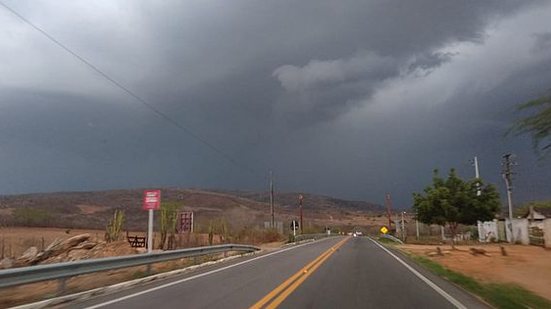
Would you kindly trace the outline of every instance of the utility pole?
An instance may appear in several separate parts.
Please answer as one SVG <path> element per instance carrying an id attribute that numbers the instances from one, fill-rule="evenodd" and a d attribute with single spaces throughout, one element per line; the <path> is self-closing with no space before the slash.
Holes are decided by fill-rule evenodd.
<path id="1" fill-rule="evenodd" d="M 300 231 L 302 235 L 303 233 L 303 210 L 302 208 L 303 204 L 303 200 L 304 198 L 302 194 L 299 194 L 299 201 L 300 219 Z"/>
<path id="2" fill-rule="evenodd" d="M 391 209 L 392 205 L 391 195 L 390 193 L 386 193 L 385 198 L 385 203 L 387 211 L 387 215 L 389 224 L 388 228 L 391 230 L 392 230 Z"/>
<path id="3" fill-rule="evenodd" d="M 512 222 L 513 216 L 512 211 L 513 207 L 512 200 L 512 177 L 513 173 L 512 171 L 512 167 L 515 163 L 513 161 L 513 155 L 510 153 L 503 155 L 503 160 L 502 164 L 503 166 L 502 177 L 504 178 L 506 186 L 508 203 L 509 211 L 509 224 L 507 227 L 510 233 L 511 237 L 510 241 L 513 243 L 515 242 L 512 226 Z"/>
<path id="4" fill-rule="evenodd" d="M 416 212 L 416 238 L 418 241 L 420 237 L 419 224 L 418 215 Z"/>
<path id="5" fill-rule="evenodd" d="M 275 228 L 275 224 L 274 205 L 274 192 L 273 177 L 273 173 L 270 169 L 270 205 L 271 221 L 270 226 L 273 230 Z"/>
<path id="6" fill-rule="evenodd" d="M 404 217 L 404 213 L 406 212 L 402 211 L 401 214 L 401 231 L 402 241 L 405 241 L 405 230 Z"/>
<path id="7" fill-rule="evenodd" d="M 478 179 L 480 178 L 479 169 L 478 161 L 477 156 L 474 156 L 473 164 L 475 168 L 475 178 Z M 477 196 L 479 196 L 481 195 L 480 182 L 477 181 Z"/>

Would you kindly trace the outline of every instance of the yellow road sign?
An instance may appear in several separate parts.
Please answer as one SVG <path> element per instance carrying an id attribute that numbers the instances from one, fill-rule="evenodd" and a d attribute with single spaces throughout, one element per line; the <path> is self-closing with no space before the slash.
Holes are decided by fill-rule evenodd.
<path id="1" fill-rule="evenodd" d="M 390 231 L 389 230 L 386 226 L 382 226 L 380 229 L 380 231 L 382 234 L 386 234 Z"/>

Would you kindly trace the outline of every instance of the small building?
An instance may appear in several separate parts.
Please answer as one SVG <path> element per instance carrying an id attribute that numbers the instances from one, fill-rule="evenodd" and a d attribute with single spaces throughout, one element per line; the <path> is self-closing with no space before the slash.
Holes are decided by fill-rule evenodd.
<path id="1" fill-rule="evenodd" d="M 551 208 L 546 207 L 530 206 L 528 210 L 522 215 L 522 218 L 528 219 L 530 227 L 536 227 L 540 229 L 543 229 L 544 225 L 544 223 L 543 223 L 545 219 L 550 219 L 551 217 Z"/>

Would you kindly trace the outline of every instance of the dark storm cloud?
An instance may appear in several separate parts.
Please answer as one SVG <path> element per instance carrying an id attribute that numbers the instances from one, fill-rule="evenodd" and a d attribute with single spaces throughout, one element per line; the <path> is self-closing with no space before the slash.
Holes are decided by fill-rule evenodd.
<path id="1" fill-rule="evenodd" d="M 533 35 L 537 38 L 536 39 L 534 46 L 534 50 L 537 52 L 544 51 L 548 51 L 551 47 L 551 32 L 546 32 L 548 33 L 538 33 Z"/>
<path id="2" fill-rule="evenodd" d="M 411 191 L 418 190 L 430 176 L 431 168 L 459 165 L 481 151 L 491 160 L 507 149 L 516 150 L 533 161 L 525 139 L 506 140 L 501 138 L 515 103 L 537 95 L 550 79 L 544 68 L 550 63 L 548 32 L 544 30 L 550 6 L 545 1 L 421 1 L 271 1 L 263 2 L 227 1 L 167 1 L 150 3 L 130 1 L 68 2 L 5 1 L 9 5 L 158 108 L 240 162 L 262 174 L 270 168 L 275 169 L 281 189 L 302 190 L 378 201 L 386 191 L 397 191 L 398 204 L 407 205 Z M 13 163 L 1 166 L 0 192 L 15 192 L 165 185 L 262 189 L 264 181 L 229 162 L 198 141 L 171 126 L 8 13 L 0 9 L 0 57 L 5 60 L 0 69 L 0 139 L 5 146 L 0 148 L 0 158 Z M 529 175 L 541 181 L 546 170 L 532 169 Z M 495 166 L 486 173 L 499 182 Z M 532 196 L 542 196 L 544 189 L 537 189 Z"/>

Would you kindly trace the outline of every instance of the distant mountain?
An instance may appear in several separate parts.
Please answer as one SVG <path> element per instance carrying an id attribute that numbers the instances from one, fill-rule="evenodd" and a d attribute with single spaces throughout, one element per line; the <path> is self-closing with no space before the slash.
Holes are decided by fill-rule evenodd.
<path id="1" fill-rule="evenodd" d="M 301 193 L 303 196 L 303 205 L 304 209 L 309 209 L 322 211 L 326 210 L 327 211 L 342 210 L 347 211 L 357 211 L 371 213 L 378 213 L 384 211 L 383 205 L 362 201 L 354 201 L 339 199 L 327 196 L 304 193 L 288 192 L 276 192 L 274 195 L 274 203 L 286 209 L 294 208 L 298 207 L 298 197 Z M 219 191 L 264 203 L 269 203 L 270 196 L 268 192 L 233 191 Z"/>
<path id="2" fill-rule="evenodd" d="M 69 228 L 81 228 L 104 229 L 115 209 L 125 210 L 127 230 L 145 230 L 147 222 L 147 212 L 141 209 L 143 189 L 132 189 L 130 190 L 120 190 L 85 192 L 66 192 L 0 196 L 0 226 L 45 226 Z M 231 227 L 258 226 L 269 219 L 269 195 L 265 192 L 221 191 L 207 191 L 198 189 L 164 188 L 162 192 L 162 201 L 181 204 L 180 209 L 194 211 L 198 229 L 206 229 L 209 221 L 215 218 L 224 218 Z M 367 218 L 381 213 L 383 209 L 380 205 L 359 201 L 348 201 L 320 195 L 304 194 L 304 215 L 309 225 L 355 225 L 367 223 Z M 277 193 L 275 201 L 276 220 L 287 222 L 297 217 L 298 193 Z"/>

